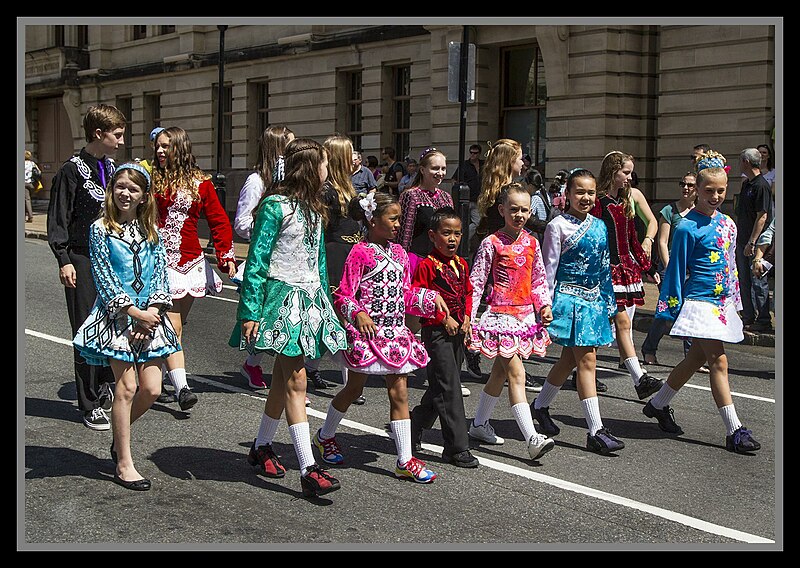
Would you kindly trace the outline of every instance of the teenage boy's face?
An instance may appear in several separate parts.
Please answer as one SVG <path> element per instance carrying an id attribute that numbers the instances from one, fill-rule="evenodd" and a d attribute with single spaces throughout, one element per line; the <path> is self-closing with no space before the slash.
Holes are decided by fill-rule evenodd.
<path id="1" fill-rule="evenodd" d="M 460 219 L 450 218 L 443 220 L 435 231 L 430 228 L 428 232 L 429 237 L 433 243 L 435 249 L 445 256 L 450 257 L 455 256 L 461 241 L 462 235 L 462 224 Z"/>
<path id="2" fill-rule="evenodd" d="M 110 131 L 102 131 L 98 128 L 95 133 L 102 145 L 104 150 L 104 154 L 108 156 L 115 156 L 119 146 L 124 145 L 124 135 L 125 129 L 121 127 Z"/>

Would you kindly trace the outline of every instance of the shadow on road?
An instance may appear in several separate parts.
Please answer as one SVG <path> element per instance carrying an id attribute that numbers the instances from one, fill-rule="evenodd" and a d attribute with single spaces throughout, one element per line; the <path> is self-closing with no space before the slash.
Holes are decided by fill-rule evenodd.
<path id="1" fill-rule="evenodd" d="M 68 448 L 36 446 L 25 446 L 25 468 L 31 470 L 26 472 L 25 479 L 40 479 L 78 476 L 97 480 L 110 481 L 114 473 L 114 466 L 109 457 L 101 459 L 91 454 Z"/>

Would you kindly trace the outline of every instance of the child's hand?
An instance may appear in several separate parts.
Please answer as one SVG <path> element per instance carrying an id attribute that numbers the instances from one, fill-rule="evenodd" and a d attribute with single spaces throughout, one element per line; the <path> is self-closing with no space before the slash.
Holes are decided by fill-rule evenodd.
<path id="1" fill-rule="evenodd" d="M 464 335 L 468 337 L 470 334 L 471 329 L 470 322 L 470 317 L 467 315 L 465 315 L 463 323 L 462 323 L 460 328 L 460 332 L 466 334 Z"/>
<path id="2" fill-rule="evenodd" d="M 377 334 L 377 328 L 371 318 L 363 310 L 356 315 L 356 328 L 365 339 L 374 339 Z"/>
<path id="3" fill-rule="evenodd" d="M 645 238 L 641 244 L 641 245 L 646 257 L 649 258 L 651 257 L 652 247 L 653 241 L 649 238 Z"/>
<path id="4" fill-rule="evenodd" d="M 550 306 L 544 306 L 540 311 L 540 316 L 542 325 L 546 327 L 549 326 L 553 319 L 552 311 Z"/>
<path id="5" fill-rule="evenodd" d="M 241 335 L 245 342 L 250 343 L 255 342 L 258 333 L 259 323 L 251 320 L 247 320 L 242 322 L 241 327 Z"/>
<path id="6" fill-rule="evenodd" d="M 437 295 L 434 302 L 437 310 L 445 313 L 445 318 L 450 317 L 450 311 L 445 301 L 440 294 Z"/>
<path id="7" fill-rule="evenodd" d="M 234 261 L 226 261 L 225 267 L 227 270 L 228 277 L 232 279 L 236 274 L 236 265 Z"/>
<path id="8" fill-rule="evenodd" d="M 458 333 L 459 327 L 458 323 L 455 319 L 448 315 L 443 323 L 444 327 L 448 334 L 448 335 L 452 336 Z"/>
<path id="9" fill-rule="evenodd" d="M 76 288 L 76 271 L 73 264 L 67 264 L 59 268 L 59 277 L 62 284 L 63 285 L 68 288 Z"/>
<path id="10" fill-rule="evenodd" d="M 156 308 L 154 308 L 152 312 L 150 309 L 144 310 L 136 310 L 136 313 L 131 314 L 137 325 L 147 331 L 148 333 L 152 333 L 161 321 Z"/>
<path id="11" fill-rule="evenodd" d="M 465 331 L 464 344 L 465 346 L 469 346 L 471 344 L 471 340 L 472 334 L 471 324 L 467 318 L 465 322 L 466 327 Z"/>

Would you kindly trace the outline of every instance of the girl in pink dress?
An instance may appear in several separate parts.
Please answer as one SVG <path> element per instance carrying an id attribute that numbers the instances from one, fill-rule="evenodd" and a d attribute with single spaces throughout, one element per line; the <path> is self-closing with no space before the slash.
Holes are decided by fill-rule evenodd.
<path id="1" fill-rule="evenodd" d="M 349 370 L 348 382 L 330 402 L 324 426 L 314 435 L 314 442 L 326 464 L 340 464 L 345 460 L 335 439 L 335 432 L 351 403 L 361 395 L 368 375 L 385 375 L 390 402 L 391 431 L 397 448 L 395 475 L 399 478 L 409 478 L 418 483 L 431 483 L 437 475 L 425 467 L 425 463 L 412 456 L 411 429 L 407 390 L 407 374 L 428 364 L 429 358 L 424 347 L 404 324 L 405 314 L 430 317 L 438 310 L 449 313 L 445 302 L 437 292 L 423 288 L 412 288 L 408 257 L 402 246 L 391 241 L 396 238 L 400 224 L 401 210 L 396 198 L 386 193 L 372 192 L 365 197 L 357 196 L 351 200 L 349 209 L 351 217 L 363 223 L 367 231 L 367 238 L 355 244 L 348 255 L 339 287 L 333 294 L 335 311 L 345 320 L 348 348 L 343 354 L 344 364 Z"/>
<path id="2" fill-rule="evenodd" d="M 468 347 L 495 361 L 469 430 L 470 437 L 497 446 L 505 441 L 495 434 L 489 419 L 507 379 L 509 386 L 509 399 L 515 419 L 524 436 L 531 459 L 536 459 L 554 447 L 554 440 L 536 432 L 525 392 L 525 371 L 521 360 L 533 354 L 544 356 L 551 341 L 545 327 L 552 321 L 551 300 L 539 243 L 524 227 L 531 213 L 529 193 L 521 183 L 510 183 L 502 187 L 497 198 L 498 210 L 505 222 L 502 228 L 484 238 L 477 250 L 470 278 L 473 288 L 473 299 Z M 486 310 L 478 320 L 477 313 L 490 273 L 493 280 Z"/>

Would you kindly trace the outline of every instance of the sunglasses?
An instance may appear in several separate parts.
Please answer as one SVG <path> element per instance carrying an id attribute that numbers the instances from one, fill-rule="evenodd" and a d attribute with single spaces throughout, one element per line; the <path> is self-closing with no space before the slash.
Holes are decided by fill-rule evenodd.
<path id="1" fill-rule="evenodd" d="M 679 186 L 683 188 L 683 187 L 687 187 L 692 188 L 696 187 L 696 183 L 690 183 L 682 182 L 682 181 L 678 183 Z"/>
<path id="2" fill-rule="evenodd" d="M 474 151 L 470 150 L 469 153 L 472 154 L 478 154 L 481 152 L 477 151 Z"/>

